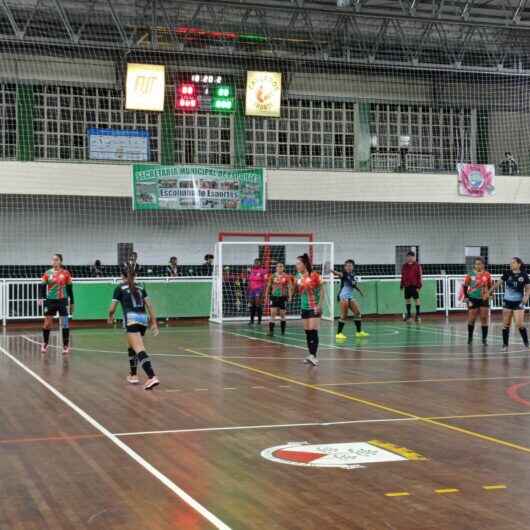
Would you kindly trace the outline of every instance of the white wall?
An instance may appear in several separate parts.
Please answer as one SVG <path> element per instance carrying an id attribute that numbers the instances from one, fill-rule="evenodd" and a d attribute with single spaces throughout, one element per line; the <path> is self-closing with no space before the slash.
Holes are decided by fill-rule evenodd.
<path id="1" fill-rule="evenodd" d="M 177 255 L 183 264 L 201 263 L 205 253 L 212 251 L 219 231 L 314 231 L 316 240 L 336 242 L 336 262 L 352 256 L 358 263 L 394 263 L 394 245 L 420 245 L 423 263 L 464 263 L 464 246 L 489 246 L 491 263 L 505 263 L 515 254 L 530 262 L 530 236 L 528 232 L 530 205 L 463 205 L 380 203 L 271 202 L 267 213 L 189 212 L 131 212 L 129 199 L 78 197 L 31 197 L 0 195 L 0 264 L 46 264 L 53 252 L 62 251 L 68 264 L 89 264 L 97 257 L 107 264 L 116 264 L 116 242 L 133 242 L 143 264 L 163 264 L 171 254 Z"/>

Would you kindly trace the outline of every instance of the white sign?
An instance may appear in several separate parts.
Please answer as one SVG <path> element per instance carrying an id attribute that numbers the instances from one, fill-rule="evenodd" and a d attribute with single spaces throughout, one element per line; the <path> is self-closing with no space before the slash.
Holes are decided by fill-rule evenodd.
<path id="1" fill-rule="evenodd" d="M 87 130 L 89 141 L 89 159 L 94 160 L 113 160 L 136 161 L 149 161 L 149 134 L 147 131 L 128 130 L 103 129 L 92 128 Z"/>
<path id="2" fill-rule="evenodd" d="M 130 110 L 163 111 L 164 107 L 165 85 L 165 65 L 142 64 L 130 63 L 127 67 L 126 96 L 126 109 Z"/>
<path id="3" fill-rule="evenodd" d="M 272 447 L 261 452 L 261 457 L 274 462 L 297 466 L 312 467 L 353 469 L 363 467 L 362 464 L 404 461 L 408 458 L 365 442 L 355 443 L 317 444 L 295 443 Z"/>
<path id="4" fill-rule="evenodd" d="M 246 116 L 280 117 L 281 111 L 281 97 L 282 75 L 278 72 L 270 72 L 248 71 L 247 74 L 246 99 Z"/>

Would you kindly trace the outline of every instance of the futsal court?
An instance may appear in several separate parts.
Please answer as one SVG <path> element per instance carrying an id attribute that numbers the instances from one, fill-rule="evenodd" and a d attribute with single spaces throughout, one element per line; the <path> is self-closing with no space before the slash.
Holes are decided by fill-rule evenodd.
<path id="1" fill-rule="evenodd" d="M 40 353 L 40 334 L 31 329 L 3 332 L 0 351 L 3 400 L 1 429 L 2 529 L 17 530 L 125 529 L 129 530 L 270 529 L 516 529 L 527 528 L 530 514 L 527 498 L 530 416 L 530 375 L 527 352 L 514 339 L 508 353 L 501 353 L 500 323 L 492 324 L 489 346 L 467 346 L 465 320 L 455 316 L 450 320 L 428 317 L 421 325 L 404 323 L 397 319 L 367 320 L 364 325 L 371 336 L 361 342 L 351 338 L 338 346 L 330 323 L 322 322 L 319 368 L 304 365 L 305 337 L 299 322 L 290 322 L 285 336 L 268 337 L 266 326 L 194 323 L 163 327 L 159 336 L 147 338 L 148 348 L 162 384 L 152 392 L 123 384 L 128 362 L 121 329 L 103 328 L 73 330 L 71 355 L 63 356 L 54 336 L 48 354 Z M 380 452 L 359 466 L 319 466 L 318 447 L 304 453 L 304 445 L 364 444 Z M 344 464 L 353 464 L 368 454 L 361 446 L 352 460 L 338 453 Z M 277 448 L 274 461 L 261 455 L 266 449 Z"/>

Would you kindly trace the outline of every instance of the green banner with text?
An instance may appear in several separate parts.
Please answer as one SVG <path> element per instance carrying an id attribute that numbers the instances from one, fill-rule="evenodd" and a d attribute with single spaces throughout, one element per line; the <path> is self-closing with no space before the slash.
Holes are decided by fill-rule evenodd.
<path id="1" fill-rule="evenodd" d="M 201 166 L 159 166 L 135 164 L 132 168 L 133 206 L 134 210 L 218 210 L 241 211 L 266 211 L 266 184 L 264 168 L 244 169 L 229 169 Z"/>

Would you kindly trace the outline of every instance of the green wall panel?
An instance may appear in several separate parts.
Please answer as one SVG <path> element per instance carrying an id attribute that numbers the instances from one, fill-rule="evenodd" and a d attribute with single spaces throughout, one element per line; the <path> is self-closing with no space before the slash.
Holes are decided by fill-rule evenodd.
<path id="1" fill-rule="evenodd" d="M 378 314 L 400 314 L 404 312 L 405 307 L 405 303 L 401 289 L 399 280 L 377 281 L 378 301 Z M 436 311 L 436 280 L 426 280 L 420 292 L 420 296 L 422 312 L 432 312 Z"/>

